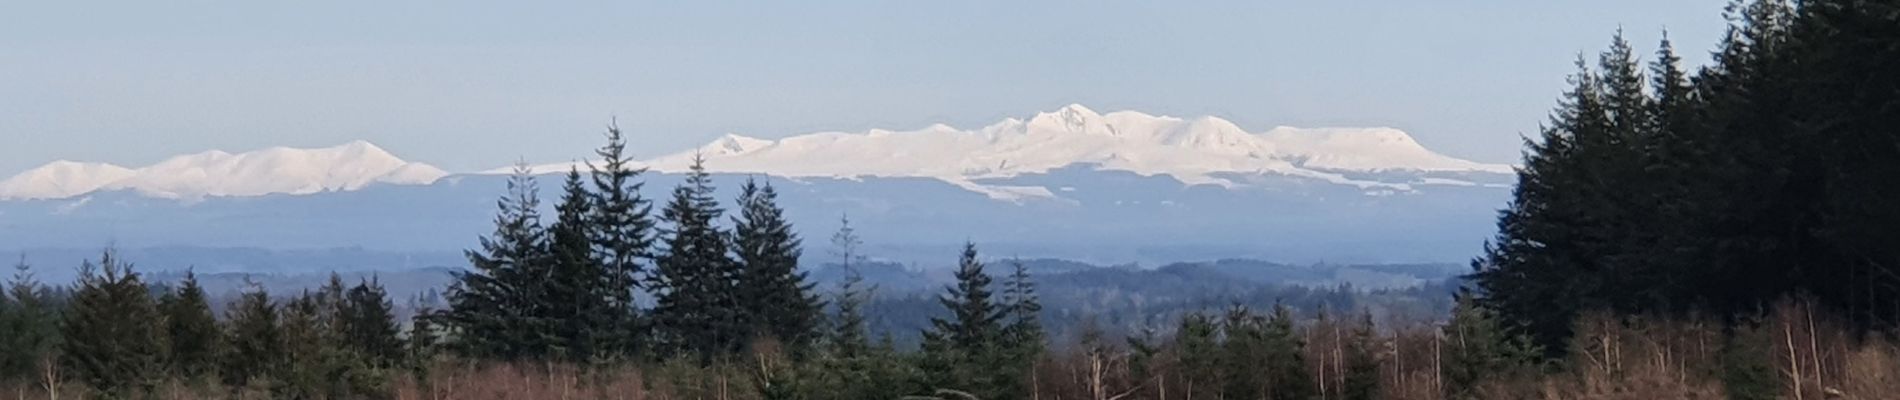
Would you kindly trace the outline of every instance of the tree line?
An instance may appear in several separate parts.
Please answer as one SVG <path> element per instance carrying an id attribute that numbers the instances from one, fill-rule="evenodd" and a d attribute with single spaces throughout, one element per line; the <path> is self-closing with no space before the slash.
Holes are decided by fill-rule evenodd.
<path id="1" fill-rule="evenodd" d="M 1713 315 L 1732 323 L 1763 314 L 1776 299 L 1806 293 L 1816 307 L 1845 317 L 1858 332 L 1900 328 L 1900 209 L 1892 202 L 1900 192 L 1900 95 L 1900 10 L 1890 1 L 1757 0 L 1731 3 L 1726 14 L 1731 25 L 1708 65 L 1688 72 L 1666 36 L 1646 65 L 1620 33 L 1592 65 L 1580 56 L 1569 89 L 1537 137 L 1528 139 L 1513 202 L 1499 217 L 1497 236 L 1474 263 L 1479 299 L 1554 356 L 1563 354 L 1578 316 L 1594 311 L 1678 316 Z"/>

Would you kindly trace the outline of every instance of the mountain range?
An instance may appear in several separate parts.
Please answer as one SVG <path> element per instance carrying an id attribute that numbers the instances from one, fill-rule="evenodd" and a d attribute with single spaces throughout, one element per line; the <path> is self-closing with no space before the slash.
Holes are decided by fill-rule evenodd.
<path id="1" fill-rule="evenodd" d="M 1470 256 L 1481 244 L 1515 177 L 1511 166 L 1473 162 L 1431 152 L 1400 130 L 1388 128 L 1275 128 L 1253 133 L 1217 117 L 1179 118 L 1124 111 L 1102 114 L 1077 104 L 969 130 L 937 125 L 909 131 L 822 132 L 769 140 L 729 134 L 700 147 L 648 159 L 648 197 L 662 197 L 697 157 L 728 189 L 747 176 L 772 182 L 809 245 L 828 236 L 846 214 L 892 262 L 951 259 L 956 244 L 971 239 L 1013 256 L 1067 258 L 1099 263 L 1158 262 L 1244 257 L 1290 262 L 1329 260 L 1372 262 L 1456 261 Z M 503 176 L 515 167 L 455 173 L 399 158 L 372 144 L 360 141 L 319 149 L 274 148 L 234 154 L 217 151 L 175 157 L 150 166 L 129 168 L 104 163 L 54 162 L 0 181 L 0 250 L 104 245 L 290 248 L 364 247 L 392 251 L 441 252 L 470 247 L 487 226 Z M 563 173 L 584 161 L 525 166 L 536 175 Z"/>

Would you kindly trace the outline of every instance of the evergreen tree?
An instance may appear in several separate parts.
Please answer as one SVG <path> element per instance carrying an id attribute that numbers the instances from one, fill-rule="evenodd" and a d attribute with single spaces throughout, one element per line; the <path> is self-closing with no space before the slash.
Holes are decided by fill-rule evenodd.
<path id="1" fill-rule="evenodd" d="M 743 312 L 750 316 L 759 337 L 769 336 L 783 342 L 790 348 L 795 358 L 801 358 L 816 336 L 824 303 L 812 292 L 813 284 L 807 281 L 806 273 L 797 269 L 801 243 L 776 201 L 777 193 L 769 183 L 762 186 L 749 177 L 742 187 L 737 203 L 741 207 L 739 215 L 733 219 L 733 248 L 740 271 L 737 281 Z"/>
<path id="2" fill-rule="evenodd" d="M 449 309 L 437 317 L 451 332 L 453 349 L 467 356 L 507 360 L 538 359 L 548 356 L 549 342 L 539 328 L 546 327 L 546 321 L 538 319 L 545 304 L 535 304 L 546 277 L 547 263 L 546 234 L 540 226 L 538 188 L 526 165 L 518 165 L 508 184 L 508 193 L 499 200 L 494 233 L 481 239 L 481 251 L 466 251 L 474 270 L 457 272 L 447 294 Z"/>
<path id="3" fill-rule="evenodd" d="M 1173 347 L 1177 349 L 1177 361 L 1179 365 L 1179 375 L 1184 381 L 1185 386 L 1183 390 L 1191 397 L 1204 398 L 1223 398 L 1222 389 L 1225 385 L 1224 375 L 1221 371 L 1223 360 L 1222 344 L 1220 340 L 1221 326 L 1212 316 L 1202 312 L 1193 312 L 1182 317 L 1174 339 Z"/>
<path id="4" fill-rule="evenodd" d="M 326 336 L 327 330 L 321 323 L 323 309 L 319 301 L 320 297 L 306 293 L 284 302 L 280 315 L 279 336 L 284 364 L 272 392 L 280 397 L 295 398 L 319 398 L 329 384 L 330 365 L 324 352 L 332 340 Z"/>
<path id="5" fill-rule="evenodd" d="M 71 307 L 64 316 L 61 330 L 63 339 L 61 352 L 67 369 L 79 379 L 109 397 L 124 398 L 147 392 L 156 385 L 163 372 L 164 337 L 159 328 L 161 319 L 148 289 L 130 265 L 117 260 L 113 251 L 105 251 L 96 265 L 87 260 L 81 268 L 78 288 L 74 293 Z"/>
<path id="6" fill-rule="evenodd" d="M 1369 400 L 1381 398 L 1381 385 L 1379 349 L 1380 344 L 1370 312 L 1361 313 L 1361 320 L 1353 329 L 1349 340 L 1346 344 L 1346 369 L 1344 373 L 1342 398 L 1348 400 Z"/>
<path id="7" fill-rule="evenodd" d="M 841 218 L 841 226 L 832 239 L 834 250 L 840 257 L 840 267 L 845 270 L 846 276 L 840 283 L 838 291 L 832 304 L 836 304 L 836 315 L 831 326 L 831 333 L 827 339 L 832 357 L 844 359 L 856 359 L 867 355 L 870 345 L 863 308 L 869 301 L 876 287 L 864 287 L 862 274 L 853 266 L 861 256 L 856 251 L 863 243 L 852 228 L 848 218 Z"/>
<path id="8" fill-rule="evenodd" d="M 1490 310 L 1483 307 L 1469 293 L 1460 293 L 1456 298 L 1451 318 L 1442 330 L 1443 350 L 1442 372 L 1446 397 L 1452 399 L 1475 399 L 1479 395 L 1478 388 L 1486 377 L 1508 378 L 1532 365 L 1532 359 L 1540 353 L 1524 339 L 1508 334 Z"/>
<path id="9" fill-rule="evenodd" d="M 958 282 L 946 288 L 946 293 L 938 301 L 950 311 L 951 319 L 931 318 L 932 329 L 923 333 L 925 356 L 931 361 L 926 370 L 938 388 L 968 391 L 977 394 L 979 398 L 1015 398 L 1021 396 L 1019 380 L 1008 367 L 1007 349 L 1002 346 L 1004 332 L 1002 322 L 1009 312 L 992 300 L 992 278 L 986 273 L 973 243 L 966 243 L 955 276 Z"/>
<path id="10" fill-rule="evenodd" d="M 392 305 L 387 299 L 386 291 L 378 279 L 363 280 L 349 289 L 337 310 L 337 326 L 335 330 L 338 334 L 341 344 L 364 357 L 376 368 L 393 368 L 402 362 L 405 358 L 403 341 L 398 337 L 398 330 L 392 310 Z"/>
<path id="11" fill-rule="evenodd" d="M 1016 376 L 1028 376 L 1033 373 L 1036 365 L 1045 351 L 1045 336 L 1040 319 L 1041 304 L 1033 280 L 1025 264 L 1018 260 L 1012 260 L 1013 271 L 1006 282 L 1003 295 L 1004 303 L 1004 312 L 1008 315 L 1001 342 L 1006 364 L 999 370 Z"/>
<path id="12" fill-rule="evenodd" d="M 0 307 L 0 332 L 7 333 L 0 336 L 0 379 L 29 376 L 41 363 L 55 361 L 50 359 L 58 345 L 60 334 L 60 317 L 55 293 L 35 279 L 28 264 L 23 256 L 15 266 L 15 272 L 9 283 L 5 294 L 0 296 L 0 303 L 7 303 Z"/>
<path id="13" fill-rule="evenodd" d="M 167 292 L 160 298 L 157 308 L 164 317 L 164 328 L 169 344 L 169 352 L 166 361 L 169 371 L 183 377 L 193 378 L 210 376 L 216 370 L 218 354 L 222 353 L 220 328 L 210 309 L 206 296 L 198 281 L 194 272 L 187 271 L 186 277 L 178 288 Z"/>
<path id="14" fill-rule="evenodd" d="M 670 229 L 664 230 L 666 249 L 656 261 L 656 273 L 648 284 L 658 301 L 652 312 L 658 339 L 664 341 L 677 354 L 693 355 L 703 362 L 709 362 L 713 357 L 738 351 L 743 327 L 748 326 L 736 298 L 736 263 L 729 258 L 727 234 L 714 225 L 723 212 L 713 197 L 714 188 L 703 165 L 703 158 L 696 157 L 686 181 L 675 189 L 673 198 L 662 211 L 662 219 L 670 224 Z"/>
<path id="15" fill-rule="evenodd" d="M 244 388 L 268 385 L 280 374 L 285 358 L 277 307 L 265 290 L 253 283 L 252 287 L 227 309 L 227 351 L 221 359 L 220 376 L 229 387 Z"/>
<path id="16" fill-rule="evenodd" d="M 607 143 L 595 152 L 602 164 L 589 164 L 593 186 L 589 227 L 599 261 L 607 274 L 603 289 L 613 311 L 603 314 L 610 329 L 618 333 L 600 338 L 601 353 L 635 354 L 643 344 L 640 339 L 646 336 L 638 312 L 640 307 L 636 298 L 645 269 L 642 263 L 653 256 L 655 222 L 651 214 L 651 203 L 640 194 L 644 184 L 640 176 L 646 172 L 646 167 L 634 167 L 636 163 L 626 151 L 626 144 L 617 125 L 610 125 L 605 134 Z"/>
<path id="17" fill-rule="evenodd" d="M 597 256 L 591 236 L 591 209 L 593 205 L 577 170 L 570 170 L 566 178 L 560 203 L 556 207 L 557 219 L 548 229 L 551 267 L 540 291 L 541 298 L 531 300 L 544 313 L 535 319 L 547 322 L 544 333 L 552 338 L 550 345 L 555 359 L 579 362 L 594 362 L 617 358 L 620 352 L 626 311 L 615 304 L 618 288 L 610 286 L 617 284 L 616 272 L 610 271 Z"/>

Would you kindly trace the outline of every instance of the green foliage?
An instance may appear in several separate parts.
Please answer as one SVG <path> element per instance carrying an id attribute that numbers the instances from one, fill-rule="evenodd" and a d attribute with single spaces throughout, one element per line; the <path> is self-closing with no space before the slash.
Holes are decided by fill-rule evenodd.
<path id="1" fill-rule="evenodd" d="M 73 375 L 108 397 L 124 398 L 147 392 L 163 377 L 164 334 L 160 329 L 162 319 L 147 288 L 130 264 L 123 264 L 112 251 L 105 251 L 96 265 L 90 260 L 82 266 L 79 282 L 70 307 L 63 317 L 61 350 L 62 362 Z"/>
<path id="2" fill-rule="evenodd" d="M 36 368 L 47 362 L 51 362 L 60 338 L 60 296 L 51 289 L 41 284 L 35 278 L 23 257 L 15 267 L 15 272 L 4 293 L 0 293 L 0 380 L 17 379 L 31 376 Z"/>
<path id="3" fill-rule="evenodd" d="M 801 242 L 776 201 L 777 193 L 769 183 L 762 186 L 749 178 L 741 187 L 741 193 L 736 202 L 740 208 L 740 214 L 733 219 L 733 248 L 740 271 L 737 278 L 741 307 L 751 323 L 754 338 L 773 338 L 788 346 L 795 358 L 803 357 L 817 336 L 824 303 L 813 291 L 814 285 L 798 267 Z"/>
<path id="4" fill-rule="evenodd" d="M 593 188 L 589 195 L 591 202 L 588 227 L 600 265 L 606 274 L 601 289 L 612 310 L 603 314 L 606 328 L 616 333 L 599 337 L 600 353 L 606 355 L 622 354 L 635 358 L 645 344 L 642 340 L 647 336 L 640 317 L 636 294 L 643 284 L 639 278 L 645 270 L 642 261 L 653 256 L 655 221 L 651 214 L 651 203 L 640 194 L 645 183 L 639 178 L 647 170 L 643 167 L 634 167 L 636 163 L 626 151 L 626 144 L 619 127 L 610 124 L 605 134 L 607 142 L 595 152 L 602 164 L 589 164 Z"/>
<path id="5" fill-rule="evenodd" d="M 551 265 L 546 270 L 538 298 L 527 299 L 536 311 L 529 320 L 542 322 L 537 330 L 549 339 L 550 359 L 568 362 L 596 362 L 618 358 L 623 347 L 619 338 L 624 333 L 622 321 L 627 314 L 615 304 L 616 291 L 625 289 L 609 287 L 614 282 L 613 275 L 596 256 L 590 228 L 591 201 L 578 171 L 570 170 L 565 179 L 560 203 L 556 206 L 557 219 L 548 229 L 548 246 Z"/>
<path id="6" fill-rule="evenodd" d="M 648 284 L 657 300 L 651 314 L 655 325 L 655 339 L 664 344 L 671 353 L 693 355 L 702 362 L 710 362 L 714 357 L 737 352 L 742 344 L 744 328 L 750 326 L 737 299 L 737 263 L 728 258 L 727 234 L 714 224 L 724 213 L 713 196 L 714 188 L 700 158 L 696 157 L 686 181 L 675 189 L 673 198 L 662 211 L 662 220 L 671 225 L 665 231 L 665 252 L 656 259 L 656 270 Z"/>
<path id="7" fill-rule="evenodd" d="M 547 269 L 546 233 L 540 225 L 538 187 L 525 166 L 518 166 L 508 183 L 508 193 L 499 200 L 494 234 L 480 239 L 482 250 L 466 252 L 474 270 L 456 272 L 456 280 L 446 292 L 450 308 L 436 317 L 451 333 L 451 346 L 462 355 L 505 360 L 541 359 L 549 355 L 550 345 L 544 334 L 545 321 L 537 318 L 545 304 L 537 304 Z"/>
<path id="8" fill-rule="evenodd" d="M 347 291 L 335 311 L 337 324 L 334 329 L 341 346 L 360 355 L 376 368 L 392 368 L 401 364 L 406 358 L 404 342 L 398 336 L 398 328 L 385 289 L 377 279 L 363 280 Z"/>
<path id="9" fill-rule="evenodd" d="M 270 298 L 268 293 L 260 288 L 254 288 L 242 294 L 238 300 L 228 308 L 226 329 L 227 351 L 220 360 L 220 375 L 226 385 L 236 388 L 252 388 L 267 385 L 279 375 L 286 358 L 279 323 L 277 306 Z"/>
<path id="10" fill-rule="evenodd" d="M 1381 361 L 1378 354 L 1380 344 L 1370 312 L 1361 313 L 1360 322 L 1352 328 L 1351 336 L 1345 344 L 1346 367 L 1343 383 L 1342 398 L 1348 400 L 1371 400 L 1381 398 L 1381 378 L 1380 373 Z"/>
<path id="11" fill-rule="evenodd" d="M 205 294 L 199 284 L 195 273 L 188 271 L 185 278 L 177 289 L 168 291 L 160 298 L 157 306 L 164 319 L 163 329 L 169 343 L 169 352 L 165 360 L 169 371 L 181 377 L 194 378 L 210 376 L 217 369 L 217 358 L 223 350 L 221 329 L 211 311 Z"/>
<path id="12" fill-rule="evenodd" d="M 985 272 L 974 243 L 966 243 L 955 276 L 958 282 L 946 288 L 946 293 L 937 300 L 950 312 L 951 318 L 933 318 L 931 330 L 924 332 L 923 344 L 925 377 L 933 388 L 968 391 L 982 398 L 1016 398 L 1022 395 L 1022 377 L 1014 366 L 1014 355 L 1006 342 L 1003 320 L 1010 310 L 992 300 L 992 278 Z"/>
<path id="13" fill-rule="evenodd" d="M 1487 379 L 1507 379 L 1530 370 L 1541 351 L 1521 336 L 1514 336 L 1505 330 L 1491 311 L 1475 301 L 1469 294 L 1461 293 L 1458 297 L 1451 318 L 1442 330 L 1443 344 L 1442 378 L 1446 397 L 1452 399 L 1472 399 L 1479 395 L 1480 386 Z"/>

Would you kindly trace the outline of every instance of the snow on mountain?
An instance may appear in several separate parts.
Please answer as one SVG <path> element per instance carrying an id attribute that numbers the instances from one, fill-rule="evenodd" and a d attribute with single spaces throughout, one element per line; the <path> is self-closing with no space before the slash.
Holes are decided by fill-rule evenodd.
<path id="1" fill-rule="evenodd" d="M 1103 170 L 1129 171 L 1144 175 L 1168 175 L 1190 183 L 1233 184 L 1216 176 L 1220 173 L 1273 173 L 1369 187 L 1393 185 L 1349 179 L 1345 173 L 1395 171 L 1512 173 L 1511 166 L 1479 163 L 1431 152 L 1400 130 L 1389 128 L 1307 128 L 1277 127 L 1262 133 L 1250 133 L 1228 121 L 1217 117 L 1179 118 L 1124 111 L 1101 114 L 1081 105 L 1070 105 L 1054 111 L 1039 113 L 1026 121 L 1012 118 L 975 130 L 962 130 L 939 124 L 913 131 L 872 130 L 864 133 L 823 132 L 769 140 L 728 134 L 702 147 L 654 159 L 648 164 L 661 171 L 684 171 L 696 154 L 704 157 L 711 171 L 765 173 L 782 176 L 827 176 L 933 177 L 964 185 L 971 179 L 1007 177 L 1087 163 Z"/>
<path id="2" fill-rule="evenodd" d="M 278 147 L 237 154 L 215 150 L 174 157 L 146 167 L 130 169 L 104 164 L 57 162 L 20 174 L 0 184 L 0 198 L 41 199 L 73 197 L 99 190 L 133 190 L 145 195 L 164 198 L 193 199 L 211 196 L 251 196 L 271 194 L 304 194 L 343 190 L 356 190 L 372 183 L 407 184 L 427 184 L 449 174 L 433 166 L 405 161 L 370 143 L 355 141 L 334 147 L 307 149 Z"/>
<path id="3" fill-rule="evenodd" d="M 61 160 L 24 172 L 0 182 L 0 199 L 20 198 L 27 199 L 50 198 L 66 198 L 89 193 L 109 184 L 137 174 L 133 170 L 115 165 L 103 163 L 85 163 Z"/>

